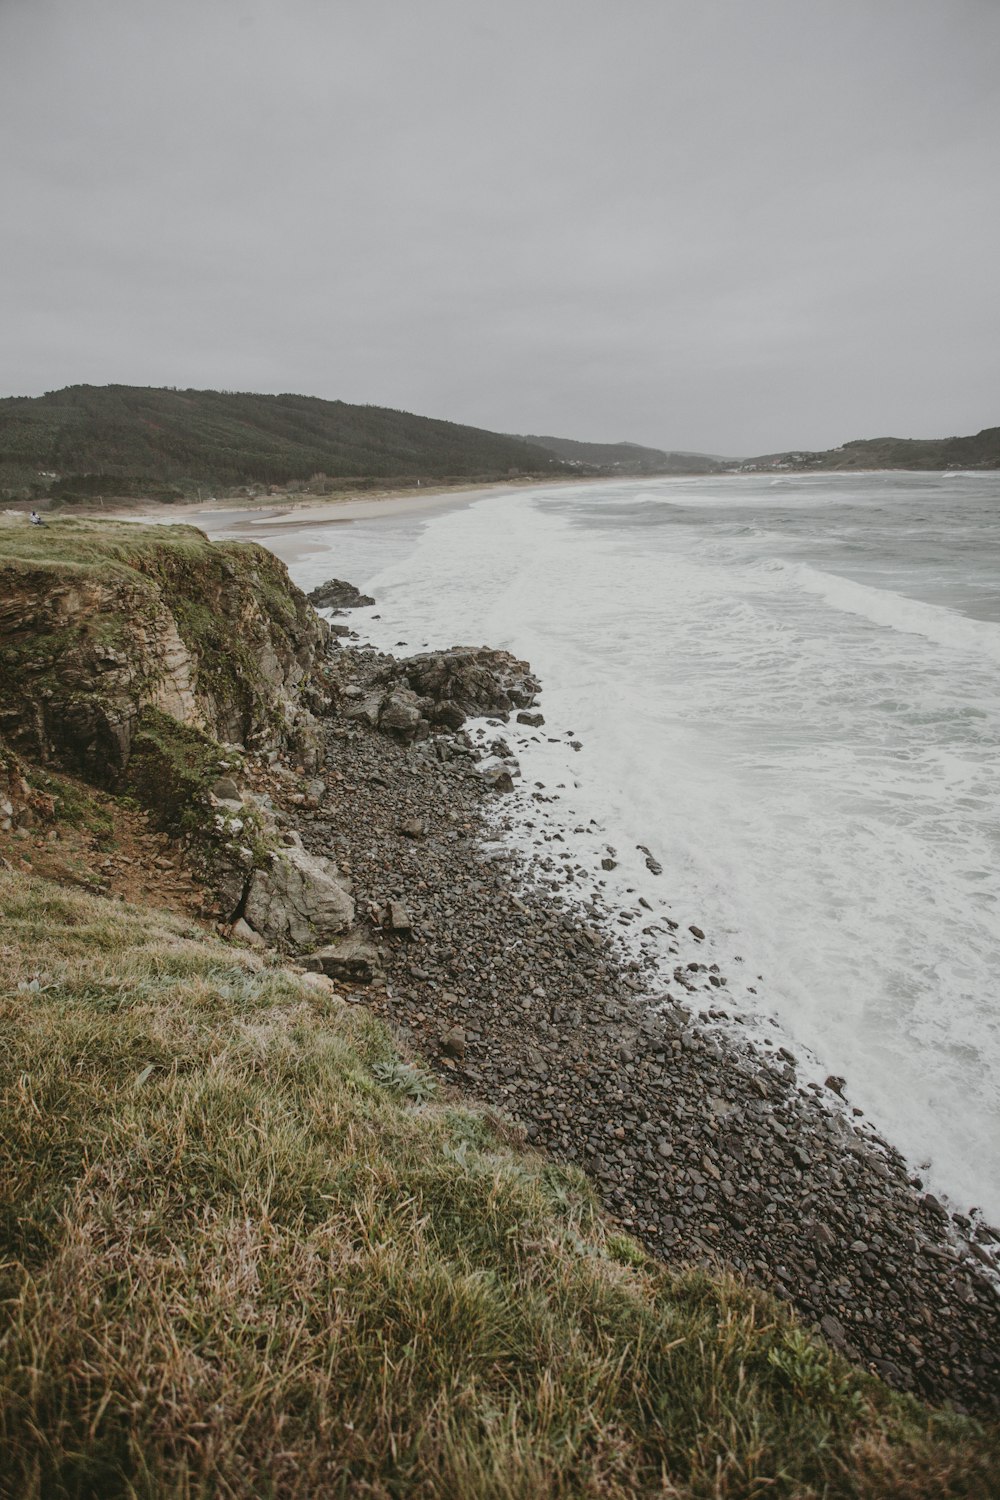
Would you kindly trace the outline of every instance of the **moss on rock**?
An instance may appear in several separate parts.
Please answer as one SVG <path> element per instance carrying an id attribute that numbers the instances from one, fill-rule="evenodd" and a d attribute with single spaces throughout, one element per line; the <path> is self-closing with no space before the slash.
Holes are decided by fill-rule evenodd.
<path id="1" fill-rule="evenodd" d="M 328 631 L 276 558 L 253 544 L 215 544 L 190 526 L 146 527 L 128 523 L 61 519 L 41 529 L 18 525 L 0 530 L 0 666 L 7 689 L 0 707 L 0 725 L 14 746 L 35 759 L 60 765 L 106 785 L 113 784 L 128 763 L 137 722 L 143 709 L 153 707 L 220 739 L 255 749 L 289 747 L 308 764 L 314 757 L 315 736 L 306 697 L 315 705 L 322 700 L 321 668 Z"/>

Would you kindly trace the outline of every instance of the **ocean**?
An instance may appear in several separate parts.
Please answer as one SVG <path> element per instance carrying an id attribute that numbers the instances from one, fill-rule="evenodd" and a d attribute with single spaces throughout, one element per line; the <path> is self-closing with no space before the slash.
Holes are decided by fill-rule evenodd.
<path id="1" fill-rule="evenodd" d="M 515 844 L 545 851 L 563 890 L 584 900 L 597 888 L 626 940 L 663 914 L 679 924 L 676 938 L 646 935 L 662 952 L 663 990 L 675 966 L 694 958 L 719 965 L 730 1024 L 795 1052 L 804 1078 L 845 1077 L 847 1098 L 955 1208 L 1000 1224 L 1000 475 L 883 473 L 632 480 L 516 489 L 439 511 L 262 535 L 307 589 L 333 575 L 351 580 L 378 599 L 351 619 L 366 640 L 398 654 L 457 643 L 502 646 L 529 660 L 543 684 L 544 730 L 505 729 L 524 774 L 503 807 Z M 651 851 L 663 874 L 653 874 L 639 845 Z"/>

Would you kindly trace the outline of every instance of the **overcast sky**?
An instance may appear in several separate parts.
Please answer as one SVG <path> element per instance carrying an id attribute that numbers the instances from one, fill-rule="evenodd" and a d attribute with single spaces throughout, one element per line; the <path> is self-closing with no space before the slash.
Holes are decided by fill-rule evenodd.
<path id="1" fill-rule="evenodd" d="M 1000 424 L 1000 0 L 370 0 L 0 0 L 0 394 L 35 394 L 78 381 L 296 392 L 396 407 L 500 430 L 743 454 L 878 435 L 937 436 Z"/>

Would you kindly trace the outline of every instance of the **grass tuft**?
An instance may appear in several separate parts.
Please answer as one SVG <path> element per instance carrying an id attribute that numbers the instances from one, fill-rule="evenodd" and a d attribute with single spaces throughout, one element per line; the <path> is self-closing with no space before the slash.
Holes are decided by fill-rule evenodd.
<path id="1" fill-rule="evenodd" d="M 984 1495 L 1000 1488 L 995 1437 L 965 1418 L 931 1413 L 848 1366 L 772 1302 L 732 1280 L 660 1265 L 604 1221 L 581 1174 L 510 1149 L 486 1117 L 434 1098 L 422 1071 L 396 1057 L 385 1033 L 367 1014 L 304 986 L 294 974 L 212 941 L 183 921 L 0 872 L 4 917 L 0 998 L 0 1493 L 32 1497 L 462 1497 L 824 1497 Z"/>

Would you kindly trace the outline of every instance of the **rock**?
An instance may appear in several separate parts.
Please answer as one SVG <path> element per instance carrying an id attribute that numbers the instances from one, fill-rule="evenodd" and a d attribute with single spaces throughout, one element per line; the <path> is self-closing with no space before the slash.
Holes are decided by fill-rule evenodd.
<path id="1" fill-rule="evenodd" d="M 311 991 L 325 996 L 338 994 L 338 990 L 333 980 L 323 973 L 309 971 L 295 975 L 296 981 Z"/>
<path id="2" fill-rule="evenodd" d="M 241 795 L 238 785 L 233 778 L 224 776 L 217 779 L 210 789 L 213 796 L 220 800 L 240 803 Z"/>
<path id="3" fill-rule="evenodd" d="M 520 661 L 507 652 L 484 647 L 453 647 L 444 652 L 419 654 L 400 662 L 391 662 L 383 671 L 385 683 L 405 685 L 430 705 L 427 716 L 433 723 L 457 730 L 469 715 L 503 714 L 514 708 L 529 708 L 541 687 L 526 662 Z"/>
<path id="4" fill-rule="evenodd" d="M 302 690 L 315 666 L 326 657 L 328 632 L 278 560 L 258 547 L 226 550 L 191 530 L 181 542 L 164 529 L 143 553 L 144 561 L 125 562 L 116 551 L 122 537 L 111 520 L 87 533 L 86 568 L 81 572 L 75 541 L 61 543 L 60 559 L 43 570 L 6 569 L 0 605 L 0 677 L 4 685 L 2 714 L 4 738 L 29 757 L 71 771 L 104 786 L 115 783 L 128 768 L 143 715 L 153 711 L 215 739 L 260 751 L 310 740 L 309 755 L 315 754 L 317 730 Z M 219 646 L 230 639 L 241 646 L 240 666 Z M 25 638 L 38 638 L 37 653 L 14 645 Z M 59 639 L 58 653 L 40 643 Z"/>
<path id="5" fill-rule="evenodd" d="M 354 903 L 339 881 L 336 866 L 329 860 L 293 845 L 273 852 L 268 867 L 253 872 L 243 911 L 248 923 L 266 938 L 299 951 L 347 929 L 354 920 Z"/>
<path id="6" fill-rule="evenodd" d="M 317 609 L 324 608 L 340 610 L 374 605 L 376 601 L 371 597 L 361 593 L 354 585 L 342 580 L 332 579 L 315 588 L 305 596 Z"/>
<path id="7" fill-rule="evenodd" d="M 232 925 L 231 934 L 232 938 L 255 948 L 263 948 L 267 946 L 264 938 L 257 932 L 242 918 L 238 918 Z"/>
<path id="8" fill-rule="evenodd" d="M 327 945 L 305 956 L 301 961 L 305 969 L 324 974 L 331 979 L 369 985 L 380 971 L 380 956 L 377 949 L 360 934 L 354 933 L 344 938 L 338 943 Z"/>
<path id="9" fill-rule="evenodd" d="M 845 1329 L 839 1318 L 831 1314 L 826 1314 L 820 1320 L 820 1325 L 822 1332 L 835 1349 L 842 1351 L 847 1341 Z"/>
<path id="10" fill-rule="evenodd" d="M 436 704 L 431 711 L 434 722 L 444 728 L 452 730 L 459 730 L 465 722 L 467 716 L 465 711 L 457 702 L 447 701 Z"/>
<path id="11" fill-rule="evenodd" d="M 387 695 L 381 706 L 378 717 L 378 726 L 385 732 L 393 733 L 406 740 L 411 740 L 420 736 L 421 725 L 426 735 L 427 727 L 416 694 L 406 688 L 399 688 Z"/>
<path id="12" fill-rule="evenodd" d="M 410 933 L 413 928 L 413 920 L 407 907 L 401 900 L 390 900 L 387 907 L 386 925 L 393 931 L 401 933 Z"/>
<path id="13" fill-rule="evenodd" d="M 374 729 L 378 724 L 383 700 L 381 692 L 370 692 L 359 699 L 352 695 L 348 704 L 344 710 L 344 717 L 349 720 L 358 721 Z"/>
<path id="14" fill-rule="evenodd" d="M 519 711 L 516 716 L 516 722 L 532 727 L 539 727 L 543 726 L 545 722 L 544 715 L 538 712 Z"/>
<path id="15" fill-rule="evenodd" d="M 464 1059 L 466 1054 L 466 1037 L 464 1029 L 460 1026 L 454 1026 L 440 1035 L 440 1048 L 445 1055 L 460 1060 Z"/>
<path id="16" fill-rule="evenodd" d="M 695 925 L 690 925 L 688 929 L 692 936 L 699 941 L 703 941 L 705 937 L 704 931 Z"/>

